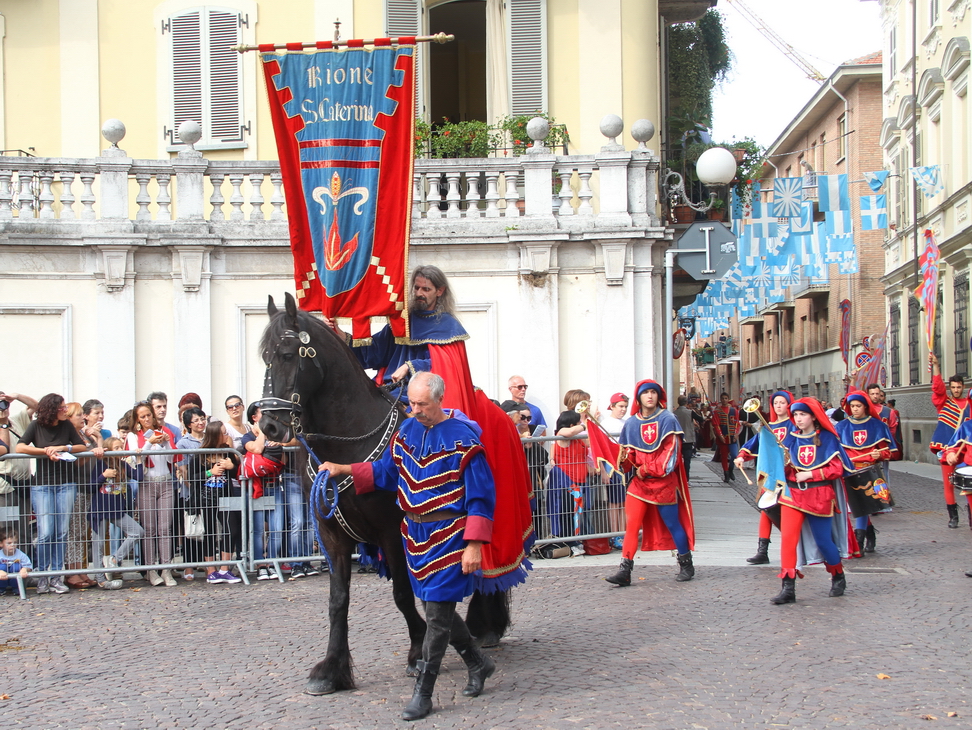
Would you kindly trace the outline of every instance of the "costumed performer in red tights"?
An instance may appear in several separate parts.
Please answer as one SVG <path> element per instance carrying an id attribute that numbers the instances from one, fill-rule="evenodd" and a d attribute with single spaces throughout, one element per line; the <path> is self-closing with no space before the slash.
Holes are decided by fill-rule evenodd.
<path id="1" fill-rule="evenodd" d="M 841 558 L 847 556 L 846 500 L 842 478 L 845 471 L 853 471 L 853 465 L 840 443 L 834 428 L 819 402 L 813 398 L 796 400 L 789 408 L 796 428 L 788 433 L 783 442 L 790 456 L 786 469 L 787 488 L 778 496 L 781 509 L 781 565 L 782 591 L 770 601 L 775 604 L 795 603 L 795 578 L 804 576 L 798 567 L 823 562 L 832 577 L 830 597 L 842 596 L 847 586 Z"/>
<path id="2" fill-rule="evenodd" d="M 620 469 L 630 473 L 625 503 L 626 528 L 622 551 L 623 559 L 618 572 L 605 580 L 621 587 L 630 586 L 633 560 L 638 548 L 638 531 L 643 532 L 641 549 L 646 551 L 678 549 L 677 559 L 680 571 L 675 579 L 680 582 L 692 580 L 695 572 L 691 551 L 694 547 L 694 527 L 691 502 L 680 453 L 682 432 L 678 420 L 666 407 L 666 394 L 661 385 L 652 380 L 643 380 L 637 384 L 630 418 L 624 424 L 619 441 L 624 450 Z"/>
<path id="3" fill-rule="evenodd" d="M 782 390 L 773 393 L 771 397 L 771 418 L 768 422 L 771 430 L 776 438 L 781 443 L 787 434 L 793 427 L 789 412 L 789 407 L 793 400 L 792 396 L 788 391 Z M 760 516 L 758 538 L 758 546 L 756 555 L 747 559 L 748 563 L 757 565 L 769 563 L 768 551 L 773 523 L 765 510 L 760 510 Z M 759 433 L 743 445 L 734 463 L 741 471 L 746 460 L 754 460 L 758 454 Z"/>

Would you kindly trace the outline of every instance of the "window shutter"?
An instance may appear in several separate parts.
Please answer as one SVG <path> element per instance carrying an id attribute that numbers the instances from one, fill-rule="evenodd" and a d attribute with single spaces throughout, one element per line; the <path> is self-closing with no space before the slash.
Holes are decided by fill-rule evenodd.
<path id="1" fill-rule="evenodd" d="M 387 37 L 414 36 L 422 36 L 422 16 L 423 10 L 421 0 L 385 0 L 385 32 Z M 425 44 L 417 44 L 414 60 L 415 94 L 415 118 L 422 118 L 425 106 L 424 89 Z"/>
<path id="2" fill-rule="evenodd" d="M 507 26 L 509 30 L 510 108 L 512 115 L 529 114 L 538 111 L 547 111 L 547 51 L 546 0 L 507 0 L 508 18 Z"/>
<path id="3" fill-rule="evenodd" d="M 210 128 L 209 133 L 213 140 L 228 141 L 241 139 L 241 106 L 242 98 L 240 86 L 242 61 L 241 54 L 232 48 L 241 44 L 238 13 L 210 10 L 208 19 Z"/>
<path id="4" fill-rule="evenodd" d="M 242 141 L 242 57 L 233 47 L 241 44 L 240 15 L 232 9 L 200 6 L 173 17 L 163 27 L 163 33 L 171 32 L 172 96 L 171 128 L 166 135 L 172 144 L 180 144 L 176 133 L 180 124 L 190 119 L 198 122 L 202 128 L 201 144 L 206 145 Z"/>
<path id="5" fill-rule="evenodd" d="M 203 125 L 203 74 L 201 54 L 202 33 L 201 12 L 195 11 L 171 19 L 171 37 L 173 81 L 173 130 L 177 130 L 181 122 L 192 119 Z"/>

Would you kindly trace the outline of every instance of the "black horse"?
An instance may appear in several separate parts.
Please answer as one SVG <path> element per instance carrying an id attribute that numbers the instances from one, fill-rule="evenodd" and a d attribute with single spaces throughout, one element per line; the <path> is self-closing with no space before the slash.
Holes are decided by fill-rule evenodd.
<path id="1" fill-rule="evenodd" d="M 260 426 L 271 440 L 287 441 L 295 431 L 302 433 L 321 462 L 354 463 L 379 458 L 405 414 L 395 393 L 385 392 L 369 379 L 345 341 L 318 318 L 298 310 L 293 296 L 286 294 L 284 311 L 279 311 L 270 296 L 268 307 L 270 321 L 261 339 L 261 350 L 268 370 L 263 395 L 298 404 L 284 409 L 264 409 Z M 325 658 L 312 668 L 305 691 L 318 696 L 355 687 L 348 637 L 348 621 L 352 552 L 358 541 L 378 545 L 387 561 L 396 605 L 406 619 L 410 643 L 406 674 L 416 677 L 426 626 L 418 612 L 408 575 L 400 527 L 403 516 L 393 493 L 378 490 L 365 495 L 356 495 L 349 477 L 340 483 L 339 510 L 330 518 L 315 512 L 321 538 L 330 558 L 329 642 Z M 474 595 L 466 620 L 474 636 L 503 635 L 509 623 L 507 595 L 499 593 L 488 596 Z M 306 468 L 306 454 L 301 451 L 298 467 L 305 478 L 305 494 L 312 482 Z"/>

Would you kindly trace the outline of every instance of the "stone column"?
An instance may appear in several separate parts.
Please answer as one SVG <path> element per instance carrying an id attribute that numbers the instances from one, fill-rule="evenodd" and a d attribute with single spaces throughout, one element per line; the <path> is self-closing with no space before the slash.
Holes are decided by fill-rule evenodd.
<path id="1" fill-rule="evenodd" d="M 179 125 L 178 136 L 188 146 L 179 152 L 177 158 L 171 162 L 176 175 L 177 199 L 177 219 L 181 221 L 204 221 L 204 174 L 209 162 L 193 146 L 201 137 L 201 127 L 194 121 L 188 120 Z"/>
<path id="2" fill-rule="evenodd" d="M 117 119 L 110 119 L 102 126 L 102 134 L 112 145 L 103 151 L 97 161 L 97 165 L 100 176 L 100 194 L 99 205 L 102 219 L 130 220 L 128 180 L 133 161 L 118 145 L 126 132 L 125 125 Z"/>
<path id="3" fill-rule="evenodd" d="M 180 394 L 190 391 L 198 393 L 206 404 L 213 404 L 212 389 L 213 339 L 210 285 L 211 274 L 210 267 L 211 237 L 201 230 L 199 237 L 179 240 L 164 240 L 172 252 L 172 282 L 175 356 L 174 365 L 174 376 L 176 391 Z"/>
<path id="4" fill-rule="evenodd" d="M 93 339 L 82 337 L 84 351 L 97 358 L 97 391 L 93 396 L 105 402 L 106 414 L 115 419 L 120 418 L 136 400 L 136 338 L 135 329 L 134 254 L 136 241 L 117 241 L 95 244 L 94 251 L 100 253 L 100 264 L 95 275 L 98 280 L 96 300 L 97 314 L 97 330 Z M 114 423 L 106 423 L 104 427 L 114 430 Z"/>
<path id="5" fill-rule="evenodd" d="M 653 319 L 636 317 L 636 303 L 633 267 L 631 263 L 632 242 L 625 238 L 601 238 L 595 234 L 584 236 L 595 244 L 597 259 L 594 266 L 597 271 L 595 297 L 596 327 L 592 333 L 593 340 L 591 352 L 594 356 L 595 368 L 595 382 L 600 392 L 594 398 L 618 391 L 629 392 L 640 375 L 636 367 L 636 339 L 640 331 L 646 331 L 650 338 L 653 330 L 657 333 L 658 325 Z"/>

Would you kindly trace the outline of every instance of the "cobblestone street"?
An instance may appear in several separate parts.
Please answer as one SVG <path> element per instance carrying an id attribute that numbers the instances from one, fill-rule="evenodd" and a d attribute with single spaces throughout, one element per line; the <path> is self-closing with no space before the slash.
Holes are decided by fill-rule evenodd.
<path id="1" fill-rule="evenodd" d="M 939 482 L 895 471 L 892 482 L 897 505 L 894 514 L 877 517 L 878 553 L 849 563 L 846 596 L 828 599 L 829 575 L 815 566 L 797 586 L 797 604 L 773 607 L 768 601 L 778 590 L 778 537 L 774 534 L 771 566 L 751 567 L 744 563 L 756 546 L 756 514 L 747 504 L 751 490 L 742 480 L 730 489 L 698 460 L 693 468 L 699 538 L 696 580 L 678 585 L 674 557 L 638 558 L 632 587 L 616 589 L 602 580 L 619 561 L 619 554 L 545 561 L 515 593 L 513 630 L 492 653 L 499 667 L 482 697 L 467 700 L 460 693 L 466 672 L 458 656 L 450 652 L 436 688 L 434 713 L 414 726 L 430 728 L 859 728 L 970 727 L 972 710 L 967 690 L 972 662 L 970 581 L 962 572 L 972 566 L 972 536 L 967 525 L 948 531 Z M 405 633 L 386 582 L 372 575 L 353 575 L 350 635 L 359 689 L 321 698 L 301 694 L 307 672 L 322 656 L 327 634 L 327 577 L 231 586 L 183 585 L 153 589 L 143 582 L 121 592 L 88 592 L 3 599 L 4 626 L 0 638 L 4 726 L 63 728 L 245 727 L 250 728 L 383 728 L 407 725 L 398 718 L 413 685 L 404 675 Z M 732 541 L 707 533 L 707 514 L 732 514 L 740 509 Z"/>

